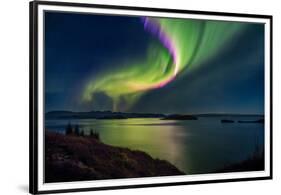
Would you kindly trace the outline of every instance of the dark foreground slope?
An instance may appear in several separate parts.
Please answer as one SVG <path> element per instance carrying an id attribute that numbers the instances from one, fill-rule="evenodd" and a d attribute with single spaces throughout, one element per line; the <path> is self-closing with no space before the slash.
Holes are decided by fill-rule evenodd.
<path id="1" fill-rule="evenodd" d="M 234 164 L 229 165 L 220 170 L 216 171 L 219 172 L 236 172 L 253 171 L 260 171 L 264 170 L 264 154 L 263 150 L 262 152 L 252 154 L 254 155 L 245 160 Z"/>
<path id="2" fill-rule="evenodd" d="M 46 132 L 45 142 L 46 144 L 45 165 L 45 182 L 55 182 L 76 181 L 87 180 L 108 179 L 125 178 L 146 177 L 159 176 L 180 175 L 185 174 L 165 160 L 154 159 L 144 152 L 139 151 L 135 151 L 125 148 L 109 146 L 92 137 L 86 137 L 71 135 L 63 135 L 54 133 Z"/>

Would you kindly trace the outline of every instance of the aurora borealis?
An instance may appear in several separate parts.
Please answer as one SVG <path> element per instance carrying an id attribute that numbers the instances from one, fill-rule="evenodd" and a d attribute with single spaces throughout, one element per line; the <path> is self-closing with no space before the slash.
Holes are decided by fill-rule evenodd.
<path id="1" fill-rule="evenodd" d="M 177 112 L 181 113 L 206 112 L 230 112 L 259 113 L 263 112 L 263 70 L 263 42 L 259 41 L 264 32 L 261 24 L 240 23 L 236 22 L 182 19 L 140 17 L 81 15 L 60 13 L 46 13 L 46 96 L 47 110 L 59 109 L 78 110 L 104 110 L 144 112 Z"/>
<path id="2" fill-rule="evenodd" d="M 135 60 L 129 61 L 130 65 L 123 69 L 107 73 L 89 82 L 84 93 L 84 100 L 89 101 L 94 101 L 94 97 L 95 93 L 101 92 L 113 99 L 113 110 L 118 112 L 118 105 L 121 98 L 125 101 L 125 107 L 132 104 L 144 93 L 149 90 L 163 87 L 177 78 L 177 75 L 188 69 L 192 72 L 192 67 L 200 65 L 200 61 L 203 61 L 211 56 L 216 54 L 225 43 L 230 38 L 243 29 L 243 24 L 226 22 L 189 20 L 179 19 L 155 18 L 143 17 L 144 29 L 153 35 L 158 39 L 159 43 L 152 43 L 149 50 L 147 59 L 142 62 L 135 62 Z"/>

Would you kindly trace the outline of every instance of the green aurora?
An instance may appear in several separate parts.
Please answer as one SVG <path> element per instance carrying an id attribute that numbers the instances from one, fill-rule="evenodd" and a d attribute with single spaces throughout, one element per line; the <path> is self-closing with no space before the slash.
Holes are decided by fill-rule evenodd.
<path id="1" fill-rule="evenodd" d="M 82 100 L 86 102 L 94 102 L 96 94 L 102 93 L 112 99 L 113 105 L 112 111 L 118 111 L 122 101 L 122 109 L 126 110 L 136 103 L 141 96 L 151 90 L 163 87 L 169 83 L 174 81 L 184 74 L 200 67 L 201 64 L 218 54 L 231 39 L 244 29 L 246 23 L 219 21 L 213 21 L 185 19 L 151 18 L 145 17 L 142 20 L 146 31 L 155 37 L 155 41 L 150 43 L 149 49 L 146 52 L 146 59 L 141 60 L 137 59 L 132 59 L 125 64 L 121 64 L 110 70 L 105 71 L 96 76 L 87 83 L 83 92 Z"/>

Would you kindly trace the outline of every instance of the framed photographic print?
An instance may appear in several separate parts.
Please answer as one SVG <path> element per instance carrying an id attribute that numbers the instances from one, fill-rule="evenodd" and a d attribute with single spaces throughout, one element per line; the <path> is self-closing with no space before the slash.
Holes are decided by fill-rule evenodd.
<path id="1" fill-rule="evenodd" d="M 268 179 L 272 177 L 272 16 L 230 13 L 115 6 L 60 2 L 34 1 L 30 3 L 30 193 L 49 193 L 160 186 Z"/>

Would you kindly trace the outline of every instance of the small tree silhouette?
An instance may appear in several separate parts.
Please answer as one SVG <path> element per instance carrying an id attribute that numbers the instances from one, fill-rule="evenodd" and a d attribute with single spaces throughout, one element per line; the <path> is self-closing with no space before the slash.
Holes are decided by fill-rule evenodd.
<path id="1" fill-rule="evenodd" d="M 65 129 L 66 136 L 67 135 L 73 134 L 73 129 L 71 123 L 68 123 Z"/>
<path id="2" fill-rule="evenodd" d="M 100 140 L 100 138 L 99 133 L 95 131 L 92 129 L 90 129 L 90 137 L 91 137 L 95 139 Z"/>
<path id="3" fill-rule="evenodd" d="M 83 129 L 81 129 L 80 132 L 80 136 L 84 136 L 85 134 Z"/>
<path id="4" fill-rule="evenodd" d="M 98 140 L 100 140 L 100 137 L 98 132 L 94 132 L 94 133 L 93 137 Z"/>
<path id="5" fill-rule="evenodd" d="M 77 136 L 81 135 L 80 134 L 79 125 L 75 125 L 74 134 Z"/>
<path id="6" fill-rule="evenodd" d="M 93 137 L 94 136 L 94 132 L 93 129 L 90 129 L 90 137 Z"/>

